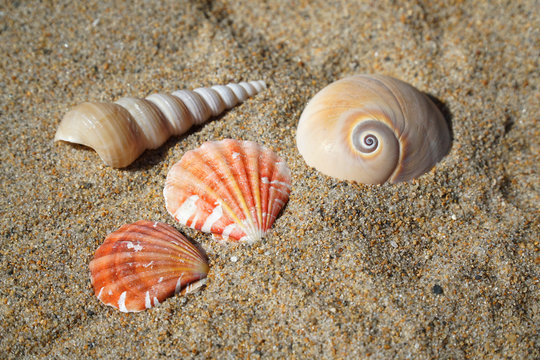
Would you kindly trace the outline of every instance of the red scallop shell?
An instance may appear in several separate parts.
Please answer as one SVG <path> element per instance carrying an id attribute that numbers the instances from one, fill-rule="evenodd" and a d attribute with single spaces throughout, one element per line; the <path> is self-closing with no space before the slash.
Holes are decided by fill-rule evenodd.
<path id="1" fill-rule="evenodd" d="M 171 215 L 182 224 L 212 234 L 218 239 L 251 243 L 261 238 L 272 225 L 281 210 L 288 200 L 291 188 L 291 178 L 289 169 L 284 161 L 269 149 L 254 142 L 228 139 L 225 140 L 205 143 L 197 149 L 189 151 L 168 172 L 164 193 L 166 208 Z"/>
<path id="2" fill-rule="evenodd" d="M 103 244 L 98 248 L 90 265 L 91 279 L 95 294 L 104 304 L 112 306 L 123 312 L 135 312 L 156 306 L 167 298 L 179 293 L 185 293 L 190 292 L 202 285 L 201 279 L 205 279 L 209 270 L 207 258 L 201 251 L 174 228 L 164 223 L 141 220 L 134 223 L 125 225 L 107 236 Z"/>

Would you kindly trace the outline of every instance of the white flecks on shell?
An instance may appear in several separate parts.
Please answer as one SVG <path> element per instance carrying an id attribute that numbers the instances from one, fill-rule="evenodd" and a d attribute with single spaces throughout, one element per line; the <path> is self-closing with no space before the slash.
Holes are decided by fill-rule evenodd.
<path id="1" fill-rule="evenodd" d="M 129 311 L 126 307 L 125 303 L 127 294 L 127 291 L 124 291 L 120 296 L 118 302 L 118 309 L 122 312 L 127 312 Z"/>
<path id="2" fill-rule="evenodd" d="M 189 225 L 190 228 L 194 229 L 198 221 L 198 217 L 199 215 L 197 212 Z M 187 226 L 187 223 L 186 224 Z"/>
<path id="3" fill-rule="evenodd" d="M 232 224 L 227 225 L 224 229 L 221 235 L 222 236 L 224 240 L 226 240 L 228 239 L 230 234 L 236 229 L 236 224 L 234 223 L 230 223 Z"/>
<path id="4" fill-rule="evenodd" d="M 290 177 L 290 170 L 286 163 L 284 161 L 280 161 L 276 163 L 276 167 L 278 170 L 278 172 L 285 174 Z M 288 188 L 291 189 L 291 185 L 287 183 L 282 182 L 281 184 L 282 184 Z"/>
<path id="5" fill-rule="evenodd" d="M 212 213 L 208 216 L 201 229 L 201 231 L 206 232 L 211 232 L 211 229 L 215 222 L 216 223 L 223 215 L 223 210 L 221 204 L 217 203 L 217 206 L 213 209 Z"/>
<path id="6" fill-rule="evenodd" d="M 175 289 L 175 294 L 179 294 L 182 288 L 182 280 L 181 282 L 183 275 L 184 277 L 184 273 L 182 273 L 179 277 L 176 284 Z"/>
<path id="7" fill-rule="evenodd" d="M 192 195 L 186 199 L 178 209 L 174 215 L 177 221 L 186 226 L 188 220 L 194 215 L 197 210 L 196 202 L 200 197 L 197 195 Z"/>
<path id="8" fill-rule="evenodd" d="M 150 309 L 152 306 L 150 295 L 148 290 L 147 292 L 146 290 L 145 295 L 145 305 L 146 309 Z"/>
<path id="9" fill-rule="evenodd" d="M 187 285 L 184 290 L 184 293 L 187 294 L 194 293 L 194 292 L 199 290 L 200 289 L 206 284 L 207 280 L 206 278 L 200 280 Z"/>
<path id="10" fill-rule="evenodd" d="M 270 189 L 273 189 L 287 195 L 289 194 L 291 187 L 288 183 L 279 181 L 277 180 L 269 181 L 268 177 L 262 177 L 261 179 L 262 183 L 267 184 L 271 184 Z M 279 187 L 285 187 L 289 190 L 284 190 Z M 282 200 L 276 199 L 276 201 L 280 201 Z M 273 186 L 275 185 L 280 185 L 278 186 Z"/>
<path id="11" fill-rule="evenodd" d="M 143 246 L 139 244 L 133 244 L 133 242 L 128 242 L 127 241 L 126 246 L 128 249 L 132 249 L 136 252 L 143 250 Z"/>

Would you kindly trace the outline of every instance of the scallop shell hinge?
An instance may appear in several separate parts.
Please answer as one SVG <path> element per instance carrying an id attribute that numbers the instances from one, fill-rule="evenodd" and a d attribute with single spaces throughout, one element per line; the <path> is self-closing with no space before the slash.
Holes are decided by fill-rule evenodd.
<path id="1" fill-rule="evenodd" d="M 191 126 L 202 124 L 212 116 L 216 116 L 264 90 L 266 86 L 265 81 L 253 81 L 234 84 L 220 85 L 192 90 L 181 90 L 168 94 L 153 94 L 145 98 L 124 97 L 113 103 L 86 102 L 79 105 L 66 114 L 60 124 L 53 141 L 64 141 L 84 145 L 94 149 L 106 164 L 112 167 L 119 168 L 128 166 L 146 150 L 158 148 L 172 135 L 177 136 L 186 132 Z"/>

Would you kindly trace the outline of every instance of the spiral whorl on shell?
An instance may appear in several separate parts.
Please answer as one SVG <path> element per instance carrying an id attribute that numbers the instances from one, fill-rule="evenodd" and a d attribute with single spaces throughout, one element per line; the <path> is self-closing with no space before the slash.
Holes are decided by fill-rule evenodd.
<path id="1" fill-rule="evenodd" d="M 74 108 L 65 115 L 56 133 L 54 141 L 60 140 L 83 145 L 93 148 L 107 165 L 117 168 L 127 167 L 146 150 L 158 148 L 172 135 L 177 136 L 183 134 L 193 125 L 200 125 L 213 116 L 217 115 L 265 89 L 266 85 L 264 81 L 252 81 L 235 84 L 220 85 L 192 90 L 181 90 L 168 94 L 152 94 L 144 99 L 129 97 L 124 97 L 113 103 L 86 102 Z"/>
<path id="2" fill-rule="evenodd" d="M 448 127 L 442 114 L 429 98 L 411 85 L 391 77 L 379 75 L 357 75 L 334 82 L 323 89 L 312 98 L 302 113 L 297 130 L 297 146 L 307 164 L 314 167 L 325 174 L 341 179 L 371 184 L 390 182 L 395 183 L 412 179 L 428 171 L 450 150 L 450 135 Z"/>

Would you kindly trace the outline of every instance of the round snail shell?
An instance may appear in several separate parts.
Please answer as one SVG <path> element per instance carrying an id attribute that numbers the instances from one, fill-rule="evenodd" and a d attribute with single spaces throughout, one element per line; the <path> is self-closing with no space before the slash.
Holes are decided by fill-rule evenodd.
<path id="1" fill-rule="evenodd" d="M 323 89 L 312 98 L 304 110 L 299 121 L 296 138 L 298 150 L 308 165 L 312 166 L 323 173 L 341 179 L 370 184 L 395 183 L 415 178 L 430 170 L 450 150 L 450 136 L 449 129 L 442 114 L 429 98 L 411 85 L 391 77 L 379 75 L 356 75 L 334 82 Z"/>
<path id="2" fill-rule="evenodd" d="M 267 86 L 263 80 L 224 85 L 219 85 L 208 88 L 200 88 L 193 90 L 181 90 L 168 94 L 153 94 L 143 99 L 131 97 L 124 97 L 113 103 L 86 102 L 77 106 L 65 115 L 58 128 L 54 140 L 81 144 L 93 148 L 107 165 L 117 168 L 127 167 L 146 150 L 158 148 L 172 135 L 178 136 L 186 132 L 191 126 L 202 124 L 212 116 L 216 116 L 264 90 Z"/>

